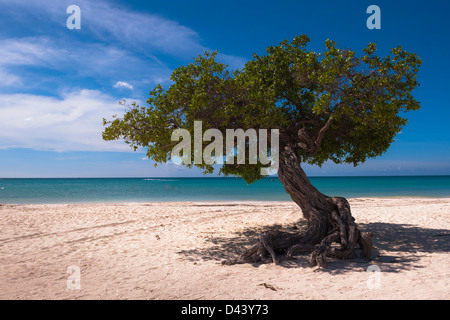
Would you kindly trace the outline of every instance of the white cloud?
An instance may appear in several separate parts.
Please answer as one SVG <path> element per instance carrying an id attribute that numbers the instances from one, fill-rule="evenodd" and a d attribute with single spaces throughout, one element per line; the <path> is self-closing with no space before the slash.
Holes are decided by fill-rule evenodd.
<path id="1" fill-rule="evenodd" d="M 122 88 L 120 87 L 126 88 L 132 90 L 133 88 L 133 86 L 126 82 L 120 81 L 119 81 L 112 87 L 117 88 Z"/>
<path id="2" fill-rule="evenodd" d="M 96 90 L 80 90 L 64 94 L 61 99 L 45 96 L 26 94 L 0 94 L 0 148 L 29 148 L 39 150 L 70 151 L 131 151 L 129 147 L 121 142 L 107 142 L 102 140 L 101 134 L 103 130 L 102 119 L 109 118 L 114 114 L 122 114 L 124 110 L 115 99 Z"/>

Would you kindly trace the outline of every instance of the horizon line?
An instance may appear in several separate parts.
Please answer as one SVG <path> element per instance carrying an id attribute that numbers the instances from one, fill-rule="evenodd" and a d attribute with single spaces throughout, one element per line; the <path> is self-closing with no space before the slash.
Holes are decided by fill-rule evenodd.
<path id="1" fill-rule="evenodd" d="M 7 179 L 192 179 L 199 178 L 212 179 L 217 178 L 224 179 L 231 178 L 242 179 L 242 177 L 228 176 L 203 176 L 181 177 L 167 176 L 163 177 L 147 176 L 140 176 L 136 177 L 0 177 L 0 180 Z M 401 174 L 397 175 L 345 175 L 319 176 L 315 175 L 307 176 L 309 178 L 342 178 L 365 177 L 450 177 L 450 174 L 434 174 L 430 175 L 424 174 L 414 174 L 410 175 L 406 174 Z M 262 178 L 265 178 L 279 178 L 275 175 L 273 176 L 266 176 Z"/>

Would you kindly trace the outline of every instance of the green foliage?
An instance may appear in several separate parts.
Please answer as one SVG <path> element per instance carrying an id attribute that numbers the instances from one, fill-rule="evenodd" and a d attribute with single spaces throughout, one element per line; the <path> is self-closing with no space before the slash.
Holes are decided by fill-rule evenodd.
<path id="1" fill-rule="evenodd" d="M 379 156 L 388 149 L 395 136 L 408 121 L 401 116 L 406 112 L 419 109 L 420 105 L 413 97 L 412 92 L 418 85 L 416 78 L 421 61 L 415 54 L 409 53 L 398 47 L 391 50 L 391 56 L 381 57 L 376 55 L 376 44 L 370 43 L 363 51 L 363 55 L 358 58 L 355 51 L 339 49 L 334 41 L 326 40 L 324 53 L 317 53 L 306 49 L 309 38 L 303 35 L 293 39 L 290 43 L 286 40 L 276 46 L 267 48 L 264 56 L 254 55 L 241 71 L 230 72 L 224 64 L 216 61 L 217 52 L 208 52 L 194 59 L 194 63 L 174 69 L 171 79 L 173 83 L 167 90 L 159 85 L 152 90 L 146 106 L 131 105 L 123 117 L 114 116 L 110 121 L 104 120 L 105 129 L 102 136 L 106 140 L 123 139 L 135 149 L 142 147 L 147 149 L 147 156 L 159 163 L 168 161 L 172 149 L 178 142 L 171 142 L 171 135 L 174 129 L 181 128 L 187 129 L 193 137 L 194 121 L 202 120 L 204 130 L 211 128 L 219 129 L 225 135 L 225 129 L 280 129 L 280 145 L 294 147 L 302 162 L 319 165 L 329 160 L 339 163 L 351 163 L 355 165 L 364 162 L 367 158 Z M 259 169 L 261 165 L 238 165 L 224 164 L 220 170 L 221 174 L 241 176 L 249 183 L 261 178 Z M 304 147 L 304 141 L 315 141 L 318 148 L 313 152 Z M 209 173 L 213 172 L 213 166 L 204 164 L 194 164 Z M 332 125 L 326 126 L 330 119 Z M 301 129 L 304 136 L 298 134 Z"/>

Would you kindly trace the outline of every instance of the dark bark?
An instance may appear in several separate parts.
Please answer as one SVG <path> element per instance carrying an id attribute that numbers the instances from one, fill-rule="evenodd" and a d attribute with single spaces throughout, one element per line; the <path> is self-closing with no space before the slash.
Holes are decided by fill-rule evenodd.
<path id="1" fill-rule="evenodd" d="M 361 255 L 370 260 L 372 253 L 372 234 L 360 232 L 351 214 L 349 202 L 343 197 L 329 197 L 318 191 L 311 183 L 302 169 L 295 151 L 289 147 L 285 147 L 280 153 L 278 176 L 286 191 L 295 203 L 300 207 L 307 222 L 307 229 L 301 232 L 271 231 L 261 235 L 258 242 L 242 254 L 238 259 L 231 261 L 225 261 L 224 264 L 244 263 L 261 261 L 278 263 L 277 255 L 282 254 L 285 258 L 289 258 L 298 253 L 310 252 L 310 265 L 322 267 L 326 265 L 326 257 L 330 256 L 344 259 L 355 256 L 355 249 L 361 249 Z M 332 247 L 332 243 L 339 244 Z"/>

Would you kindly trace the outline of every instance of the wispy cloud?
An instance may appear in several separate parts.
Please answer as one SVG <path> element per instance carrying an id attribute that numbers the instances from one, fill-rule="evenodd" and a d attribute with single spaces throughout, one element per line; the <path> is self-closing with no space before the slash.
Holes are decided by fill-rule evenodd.
<path id="1" fill-rule="evenodd" d="M 21 78 L 15 75 L 11 74 L 0 68 L 0 87 L 4 86 L 9 87 L 14 86 L 18 86 L 22 84 Z"/>
<path id="2" fill-rule="evenodd" d="M 217 60 L 227 65 L 232 69 L 234 70 L 241 69 L 244 67 L 247 60 L 241 57 L 229 55 L 221 53 L 219 53 L 217 57 Z"/>
<path id="3" fill-rule="evenodd" d="M 111 79 L 126 75 L 154 84 L 159 80 L 165 80 L 169 78 L 171 71 L 166 65 L 151 59 L 144 59 L 126 50 L 118 48 L 112 45 L 100 43 L 81 43 L 77 41 L 67 41 L 59 39 L 52 39 L 45 37 L 28 37 L 19 39 L 6 39 L 0 40 L 0 68 L 5 74 L 7 71 L 12 82 L 14 74 L 13 68 L 20 68 L 21 76 L 26 79 L 23 83 L 35 86 L 42 81 L 53 82 L 53 88 L 69 87 L 74 85 L 74 79 L 80 81 L 87 79 L 93 79 L 103 87 L 111 83 Z M 45 70 L 63 72 L 63 77 L 59 73 L 54 79 L 52 73 Z M 39 67 L 36 72 L 35 67 Z"/>
<path id="4" fill-rule="evenodd" d="M 155 14 L 137 12 L 109 1 L 100 1 L 77 0 L 76 4 L 81 8 L 81 30 L 88 33 L 98 41 L 109 42 L 116 41 L 128 48 L 141 49 L 148 53 L 156 51 L 178 56 L 201 51 L 205 49 L 197 32 L 188 27 L 182 25 L 177 22 Z M 68 37 L 71 31 L 66 29 L 66 20 L 68 16 L 66 12 L 67 7 L 74 2 L 70 0 L 50 0 L 46 1 L 30 0 L 0 0 L 3 5 L 14 9 L 9 12 L 19 12 L 22 17 L 27 14 L 35 20 L 40 18 L 47 23 L 51 22 L 55 25 L 54 33 L 65 32 Z M 23 17 L 21 21 L 27 21 Z"/>
<path id="5" fill-rule="evenodd" d="M 154 14 L 134 12 L 121 7 L 114 7 L 109 3 L 98 1 L 94 2 L 90 1 L 80 1 L 80 7 L 82 8 L 86 23 L 85 26 L 95 32 L 99 37 L 106 38 L 110 37 L 127 45 L 131 45 L 146 50 L 158 51 L 178 56 L 198 52 L 204 51 L 205 47 L 201 45 L 199 35 L 193 30 L 174 21 Z M 103 17 L 100 19 L 96 18 L 99 16 Z"/>
<path id="6" fill-rule="evenodd" d="M 70 51 L 66 50 L 66 46 L 55 46 L 55 43 L 48 38 L 44 37 L 26 37 L 24 38 L 8 38 L 0 41 L 0 65 L 19 65 L 23 66 L 34 65 L 42 65 L 51 66 L 67 57 Z"/>

